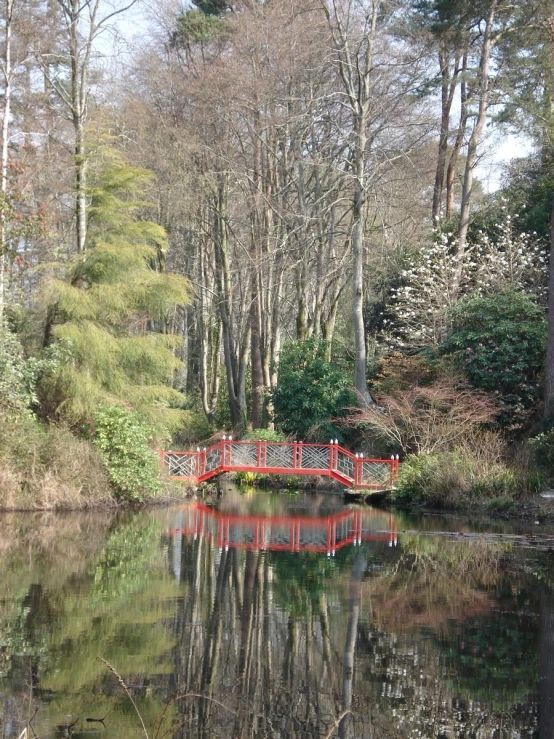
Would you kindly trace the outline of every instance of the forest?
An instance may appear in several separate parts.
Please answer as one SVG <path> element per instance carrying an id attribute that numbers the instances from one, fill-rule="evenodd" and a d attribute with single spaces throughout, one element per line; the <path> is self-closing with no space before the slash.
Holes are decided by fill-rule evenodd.
<path id="1" fill-rule="evenodd" d="M 166 488 L 155 449 L 196 447 L 226 431 L 241 439 L 339 441 L 353 451 L 382 456 L 400 454 L 403 464 L 395 499 L 439 506 L 485 505 L 510 508 L 518 498 L 546 489 L 554 472 L 554 294 L 548 290 L 554 189 L 554 1 L 546 0 L 296 0 L 159 0 L 150 6 L 142 0 L 0 0 L 0 508 L 79 507 L 153 498 Z M 494 158 L 494 143 L 509 136 L 528 154 L 498 162 L 498 187 L 485 187 L 483 162 Z"/>

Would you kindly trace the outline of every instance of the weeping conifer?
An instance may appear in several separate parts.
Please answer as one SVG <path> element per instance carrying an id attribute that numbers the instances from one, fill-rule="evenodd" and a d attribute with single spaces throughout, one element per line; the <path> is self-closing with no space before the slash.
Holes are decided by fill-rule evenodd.
<path id="1" fill-rule="evenodd" d="M 176 356 L 181 338 L 167 332 L 170 317 L 178 307 L 188 302 L 189 284 L 184 277 L 163 271 L 168 237 L 159 225 L 137 217 L 146 204 L 140 200 L 151 177 L 147 171 L 127 165 L 118 153 L 111 151 L 104 159 L 90 193 L 90 218 L 85 252 L 78 254 L 44 284 L 42 295 L 45 312 L 43 345 L 56 347 L 62 358 L 56 371 L 43 378 L 41 384 L 42 401 L 47 415 L 63 418 L 73 424 L 89 423 L 99 405 L 123 405 L 138 410 L 151 425 L 160 441 L 186 424 L 188 415 L 183 409 L 183 395 L 171 386 L 180 363 Z"/>

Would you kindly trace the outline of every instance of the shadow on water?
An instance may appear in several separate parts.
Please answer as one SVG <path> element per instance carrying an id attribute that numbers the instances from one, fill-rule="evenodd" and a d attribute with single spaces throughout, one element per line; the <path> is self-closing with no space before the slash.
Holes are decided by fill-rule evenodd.
<path id="1" fill-rule="evenodd" d="M 554 580 L 551 553 L 520 546 L 519 529 L 451 518 L 409 517 L 405 514 L 346 507 L 335 497 L 231 492 L 224 496 L 215 510 L 196 504 L 135 514 L 3 515 L 0 543 L 0 727 L 4 737 L 18 737 L 27 724 L 30 737 L 172 737 L 176 739 L 270 737 L 407 737 L 554 737 Z M 120 680 L 98 657 L 114 666 Z"/>

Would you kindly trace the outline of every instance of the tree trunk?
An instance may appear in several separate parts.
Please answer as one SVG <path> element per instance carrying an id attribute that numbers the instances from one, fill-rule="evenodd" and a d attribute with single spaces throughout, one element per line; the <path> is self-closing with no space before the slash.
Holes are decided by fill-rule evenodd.
<path id="1" fill-rule="evenodd" d="M 251 356 L 252 403 L 252 429 L 262 428 L 263 420 L 264 380 L 262 353 L 262 341 L 260 333 L 260 320 L 257 290 L 255 288 L 252 293 L 252 299 L 250 311 Z M 253 284 L 257 281 L 253 279 Z"/>
<path id="2" fill-rule="evenodd" d="M 231 285 L 231 277 L 228 251 L 226 218 L 227 202 L 227 183 L 225 174 L 219 174 L 214 221 L 215 262 L 218 287 L 218 296 L 223 344 L 223 354 L 225 369 L 231 422 L 235 433 L 241 433 L 244 423 L 239 400 L 240 388 L 239 369 L 233 332 L 233 319 Z"/>
<path id="3" fill-rule="evenodd" d="M 477 162 L 478 148 L 484 129 L 487 116 L 489 96 L 489 76 L 491 52 L 494 44 L 492 30 L 496 12 L 498 0 L 492 0 L 485 28 L 479 70 L 479 106 L 477 119 L 468 144 L 468 152 L 465 169 L 462 196 L 457 252 L 458 261 L 454 277 L 453 292 L 454 298 L 458 295 L 462 276 L 463 262 L 467 241 L 467 237 L 469 226 L 474 172 Z"/>
<path id="4" fill-rule="evenodd" d="M 364 300 L 363 285 L 363 209 L 365 197 L 364 188 L 364 156 L 366 148 L 365 119 L 361 117 L 357 122 L 356 171 L 356 183 L 353 204 L 353 221 L 351 237 L 353 257 L 353 318 L 355 345 L 355 372 L 354 383 L 360 403 L 365 404 L 370 399 L 367 391 L 366 374 L 366 362 L 367 364 L 363 307 Z"/>
<path id="5" fill-rule="evenodd" d="M 79 115 L 75 121 L 75 205 L 76 229 L 76 246 L 79 253 L 84 252 L 86 247 L 87 225 L 87 164 L 85 147 L 84 132 L 82 116 Z"/>
<path id="6" fill-rule="evenodd" d="M 462 75 L 460 85 L 460 122 L 458 130 L 449 160 L 446 176 L 446 202 L 445 217 L 447 221 L 450 219 L 454 210 L 454 182 L 459 154 L 462 147 L 467 126 L 468 116 L 467 83 L 464 81 L 467 73 L 468 53 L 465 49 L 462 64 Z"/>
<path id="7" fill-rule="evenodd" d="M 15 0 L 6 0 L 5 7 L 6 15 L 5 19 L 4 80 L 4 109 L 2 125 L 1 160 L 1 172 L 0 187 L 2 200 L 0 214 L 0 326 L 2 323 L 4 314 L 5 294 L 5 278 L 7 245 L 5 203 L 8 186 L 8 164 L 9 152 L 8 148 L 9 138 L 9 124 L 11 105 L 11 76 L 12 72 L 11 53 L 12 21 Z"/>
<path id="8" fill-rule="evenodd" d="M 447 48 L 441 39 L 439 49 L 439 62 L 441 74 L 441 120 L 433 195 L 432 208 L 432 222 L 434 226 L 441 220 L 442 206 L 442 200 L 450 124 L 450 115 L 453 98 L 453 89 L 457 75 L 455 68 L 450 75 L 450 67 Z"/>
<path id="9" fill-rule="evenodd" d="M 548 331 L 545 381 L 544 402 L 544 419 L 550 422 L 554 416 L 554 198 L 552 204 L 550 235 L 550 253 L 549 276 L 548 317 Z"/>
<path id="10" fill-rule="evenodd" d="M 322 2 L 322 9 L 327 19 L 336 48 L 338 68 L 351 114 L 353 141 L 351 149 L 351 163 L 353 179 L 353 215 L 351 231 L 351 242 L 353 259 L 352 286 L 352 305 L 355 351 L 355 362 L 354 383 L 360 406 L 373 401 L 367 390 L 366 375 L 366 347 L 363 308 L 364 303 L 363 276 L 364 253 L 363 248 L 363 218 L 365 198 L 365 161 L 368 145 L 367 130 L 370 120 L 370 102 L 374 55 L 374 47 L 381 4 L 380 0 L 374 0 L 367 11 L 366 21 L 368 30 L 366 35 L 356 51 L 352 51 L 348 30 L 350 22 L 349 5 L 345 11 L 346 17 L 341 17 L 337 2 L 332 3 L 333 16 L 327 2 Z"/>
<path id="11" fill-rule="evenodd" d="M 74 157 L 75 177 L 75 208 L 76 230 L 76 244 L 77 252 L 81 253 L 85 250 L 87 227 L 87 197 L 86 193 L 87 181 L 87 164 L 85 146 L 85 134 L 86 104 L 88 69 L 81 57 L 84 50 L 79 35 L 79 21 L 81 10 L 76 0 L 72 0 L 66 11 L 68 18 L 69 43 L 71 63 L 71 80 L 70 101 L 75 139 Z M 85 57 L 89 56 L 88 49 Z"/>
<path id="12" fill-rule="evenodd" d="M 342 707 L 343 711 L 349 711 L 352 705 L 355 653 L 360 610 L 361 592 L 361 583 L 367 562 L 365 556 L 359 554 L 353 564 L 350 582 L 350 592 L 349 615 L 343 660 L 343 686 Z M 341 719 L 339 726 L 339 738 L 344 739 L 347 735 L 347 729 L 352 717 L 348 714 Z"/>

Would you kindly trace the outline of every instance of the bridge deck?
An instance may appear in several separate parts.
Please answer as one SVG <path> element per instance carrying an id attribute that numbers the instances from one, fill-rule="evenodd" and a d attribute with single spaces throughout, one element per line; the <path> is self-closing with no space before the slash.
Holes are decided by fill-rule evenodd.
<path id="1" fill-rule="evenodd" d="M 167 468 L 171 478 L 199 483 L 215 477 L 224 472 L 250 472 L 264 474 L 328 476 L 351 488 L 363 490 L 385 490 L 393 488 L 397 480 L 399 469 L 399 457 L 388 459 L 374 459 L 351 453 L 336 443 L 324 444 L 305 444 L 301 442 L 278 443 L 261 441 L 237 441 L 230 439 L 224 439 L 208 447 L 191 451 L 160 451 L 161 464 Z"/>

